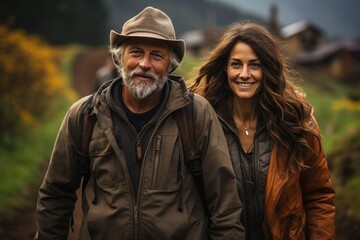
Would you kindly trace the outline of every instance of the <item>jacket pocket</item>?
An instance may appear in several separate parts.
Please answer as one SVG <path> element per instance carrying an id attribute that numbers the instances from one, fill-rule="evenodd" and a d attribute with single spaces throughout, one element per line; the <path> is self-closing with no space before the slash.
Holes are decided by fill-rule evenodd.
<path id="1" fill-rule="evenodd" d="M 306 239 L 305 236 L 306 236 L 304 231 L 305 225 L 304 221 L 302 220 L 301 216 L 294 216 L 291 221 L 291 222 L 289 230 L 289 239 Z"/>
<path id="2" fill-rule="evenodd" d="M 305 228 L 305 224 L 304 220 L 301 215 L 290 215 L 280 221 L 281 231 L 284 235 L 283 238 L 286 239 L 306 239 L 305 236 L 306 236 L 304 230 Z"/>
<path id="3" fill-rule="evenodd" d="M 90 153 L 90 166 L 91 172 L 94 176 L 96 180 L 97 185 L 104 190 L 109 189 L 117 188 L 120 184 L 124 177 L 123 171 L 119 161 L 116 156 L 110 144 L 104 135 L 93 139 L 92 140 L 89 147 Z"/>
<path id="4" fill-rule="evenodd" d="M 179 157 L 179 153 L 177 141 L 177 136 L 173 135 L 157 135 L 155 139 L 154 146 L 155 151 L 153 153 L 150 170 L 153 169 L 152 173 L 150 189 L 155 190 L 175 190 L 177 187 L 178 169 Z"/>
<path id="5" fill-rule="evenodd" d="M 179 189 L 177 190 L 145 190 L 142 198 L 141 215 L 140 221 L 144 223 L 142 226 L 142 230 L 144 234 L 144 239 L 204 239 L 206 227 L 206 221 L 203 219 L 194 219 L 192 210 L 189 213 L 186 206 L 183 211 L 179 211 L 178 207 L 179 197 Z M 189 237 L 193 235 L 193 238 Z"/>

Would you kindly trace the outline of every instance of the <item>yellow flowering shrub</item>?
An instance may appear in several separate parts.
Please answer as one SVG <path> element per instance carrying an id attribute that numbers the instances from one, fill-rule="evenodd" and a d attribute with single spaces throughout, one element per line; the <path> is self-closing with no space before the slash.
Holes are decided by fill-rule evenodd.
<path id="1" fill-rule="evenodd" d="M 360 112 L 360 102 L 358 101 L 347 99 L 342 99 L 337 101 L 336 101 L 334 105 L 333 104 L 333 108 L 336 112 L 337 111 L 344 109 L 352 111 Z"/>
<path id="2" fill-rule="evenodd" d="M 11 138 L 15 134 L 22 133 L 24 129 L 34 127 L 48 110 L 51 105 L 52 100 L 60 93 L 65 90 L 66 84 L 60 73 L 58 64 L 61 57 L 61 53 L 48 45 L 39 38 L 35 36 L 30 36 L 19 30 L 13 31 L 4 26 L 0 26 L 0 124 L 0 130 L 2 134 L 0 140 L 0 144 L 6 138 Z"/>

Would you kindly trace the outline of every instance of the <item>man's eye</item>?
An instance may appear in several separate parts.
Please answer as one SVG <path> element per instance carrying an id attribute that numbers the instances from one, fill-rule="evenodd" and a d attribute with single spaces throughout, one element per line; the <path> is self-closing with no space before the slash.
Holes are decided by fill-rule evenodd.
<path id="1" fill-rule="evenodd" d="M 133 56 L 140 56 L 141 55 L 141 51 L 135 50 L 134 50 L 129 53 Z"/>
<path id="2" fill-rule="evenodd" d="M 152 57 L 156 60 L 161 60 L 165 58 L 161 55 L 159 54 L 154 53 L 156 54 L 152 54 Z"/>

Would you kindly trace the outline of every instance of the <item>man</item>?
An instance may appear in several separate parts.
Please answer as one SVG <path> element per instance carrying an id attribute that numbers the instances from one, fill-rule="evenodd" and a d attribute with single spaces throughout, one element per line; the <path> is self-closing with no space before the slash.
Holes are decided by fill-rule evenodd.
<path id="1" fill-rule="evenodd" d="M 209 214 L 207 215 L 193 177 L 184 163 L 179 132 L 174 113 L 190 102 L 184 82 L 181 78 L 168 75 L 178 67 L 185 53 L 185 44 L 183 40 L 177 40 L 171 20 L 165 13 L 152 7 L 148 7 L 123 25 L 121 34 L 111 30 L 110 37 L 110 51 L 119 72 L 120 77 L 103 85 L 95 95 L 91 114 L 95 114 L 96 120 L 89 148 L 90 177 L 85 183 L 82 202 L 83 216 L 79 239 L 239 239 L 243 239 L 244 231 L 240 223 L 241 204 L 237 196 L 235 178 L 228 152 L 228 148 L 216 115 L 208 102 L 196 94 L 193 101 L 196 138 L 196 145 L 200 155 L 206 202 Z M 69 224 L 81 179 L 80 170 L 80 158 L 78 153 L 84 109 L 88 100 L 87 96 L 74 104 L 65 117 L 57 138 L 47 173 L 40 188 L 36 216 L 38 231 L 38 239 L 67 239 Z"/>

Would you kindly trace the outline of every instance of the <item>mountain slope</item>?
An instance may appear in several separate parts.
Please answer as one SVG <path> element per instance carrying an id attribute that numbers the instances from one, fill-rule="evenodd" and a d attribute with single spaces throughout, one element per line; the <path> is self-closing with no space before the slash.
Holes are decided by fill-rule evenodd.
<path id="1" fill-rule="evenodd" d="M 200 0 L 195 1 L 187 0 L 174 0 L 170 1 L 166 0 L 159 0 L 151 3 L 151 6 L 158 8 L 165 12 L 172 20 L 176 31 L 177 37 L 186 31 L 202 28 L 211 25 L 225 26 L 235 21 L 246 19 L 254 19 L 260 22 L 264 22 L 260 17 L 244 12 L 239 9 L 225 3 L 219 2 Z M 133 0 L 130 2 L 123 0 L 106 0 L 110 15 L 109 28 L 118 31 L 120 31 L 124 22 L 141 11 L 147 6 L 149 5 L 148 1 L 140 0 Z"/>

